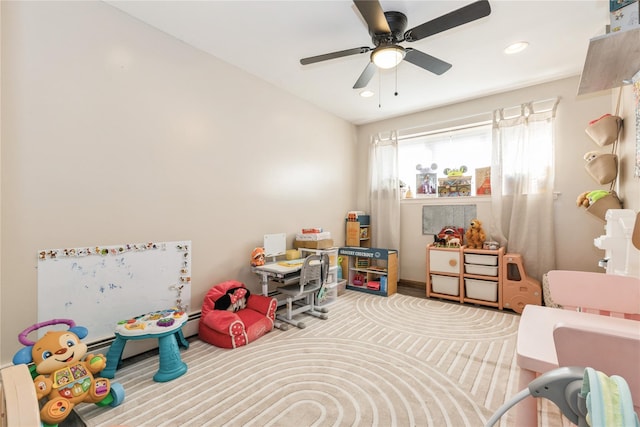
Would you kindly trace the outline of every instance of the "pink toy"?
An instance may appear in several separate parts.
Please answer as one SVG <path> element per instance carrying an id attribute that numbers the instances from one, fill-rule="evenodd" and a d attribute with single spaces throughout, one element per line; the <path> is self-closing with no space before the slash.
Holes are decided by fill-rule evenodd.
<path id="1" fill-rule="evenodd" d="M 257 339 L 273 329 L 278 301 L 274 298 L 250 293 L 242 282 L 230 280 L 213 286 L 205 295 L 199 325 L 199 337 L 204 341 L 222 348 L 234 348 L 245 345 Z"/>
<path id="2" fill-rule="evenodd" d="M 607 375 L 618 375 L 627 380 L 636 412 L 640 410 L 640 366 L 637 359 L 640 352 L 640 323 L 636 319 L 640 313 L 640 278 L 578 271 L 549 271 L 548 276 L 550 294 L 553 301 L 566 309 L 562 309 L 533 305 L 525 305 L 519 324 L 517 343 L 517 362 L 520 369 L 519 386 L 524 388 L 539 375 L 562 366 L 588 366 L 603 372 Z M 538 426 L 535 399 L 527 399 L 518 406 L 517 426 Z"/>

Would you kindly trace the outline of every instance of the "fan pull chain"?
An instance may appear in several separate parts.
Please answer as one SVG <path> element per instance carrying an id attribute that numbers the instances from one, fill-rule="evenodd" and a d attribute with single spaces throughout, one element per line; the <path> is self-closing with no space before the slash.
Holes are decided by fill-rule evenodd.
<path id="1" fill-rule="evenodd" d="M 396 65 L 395 70 L 395 89 L 394 96 L 398 96 L 398 88 L 397 90 L 398 84 L 398 65 Z"/>
<path id="2" fill-rule="evenodd" d="M 379 87 L 378 91 L 379 99 L 379 103 L 378 107 L 381 108 L 381 73 L 380 71 L 376 74 L 378 74 L 378 83 Z"/>

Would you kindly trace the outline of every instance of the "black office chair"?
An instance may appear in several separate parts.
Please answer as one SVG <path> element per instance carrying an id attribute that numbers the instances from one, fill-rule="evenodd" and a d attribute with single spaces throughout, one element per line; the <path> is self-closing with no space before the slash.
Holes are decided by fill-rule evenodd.
<path id="1" fill-rule="evenodd" d="M 299 283 L 278 287 L 278 291 L 286 296 L 286 305 L 276 317 L 277 319 L 293 325 L 299 328 L 305 328 L 306 324 L 299 320 L 292 318 L 298 314 L 308 314 L 323 319 L 328 319 L 327 308 L 317 306 L 318 294 L 323 292 L 329 269 L 329 258 L 328 254 L 321 254 L 319 255 L 311 255 L 304 259 L 304 263 L 301 270 Z"/>

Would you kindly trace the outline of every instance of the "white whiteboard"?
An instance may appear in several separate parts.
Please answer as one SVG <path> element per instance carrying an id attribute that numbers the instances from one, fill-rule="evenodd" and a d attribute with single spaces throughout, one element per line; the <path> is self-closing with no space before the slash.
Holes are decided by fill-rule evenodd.
<path id="1" fill-rule="evenodd" d="M 270 234 L 264 235 L 263 243 L 264 247 L 265 257 L 273 257 L 285 254 L 286 250 L 286 233 L 282 233 L 278 234 Z"/>
<path id="2" fill-rule="evenodd" d="M 131 244 L 42 250 L 38 252 L 38 322 L 62 318 L 71 319 L 78 325 L 88 327 L 89 335 L 84 339 L 87 343 L 114 336 L 115 325 L 120 321 L 153 311 L 176 307 L 187 311 L 191 293 L 191 241 Z"/>

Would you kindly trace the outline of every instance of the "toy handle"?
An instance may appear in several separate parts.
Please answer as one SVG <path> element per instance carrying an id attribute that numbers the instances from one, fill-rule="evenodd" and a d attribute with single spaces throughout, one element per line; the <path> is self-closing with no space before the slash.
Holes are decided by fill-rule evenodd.
<path id="1" fill-rule="evenodd" d="M 60 324 L 66 324 L 71 328 L 75 326 L 75 322 L 70 319 L 54 319 L 35 324 L 29 327 L 24 330 L 19 334 L 18 338 L 21 343 L 26 346 L 31 346 L 35 344 L 35 342 L 30 340 L 27 338 L 28 334 L 42 327 L 55 325 Z"/>

